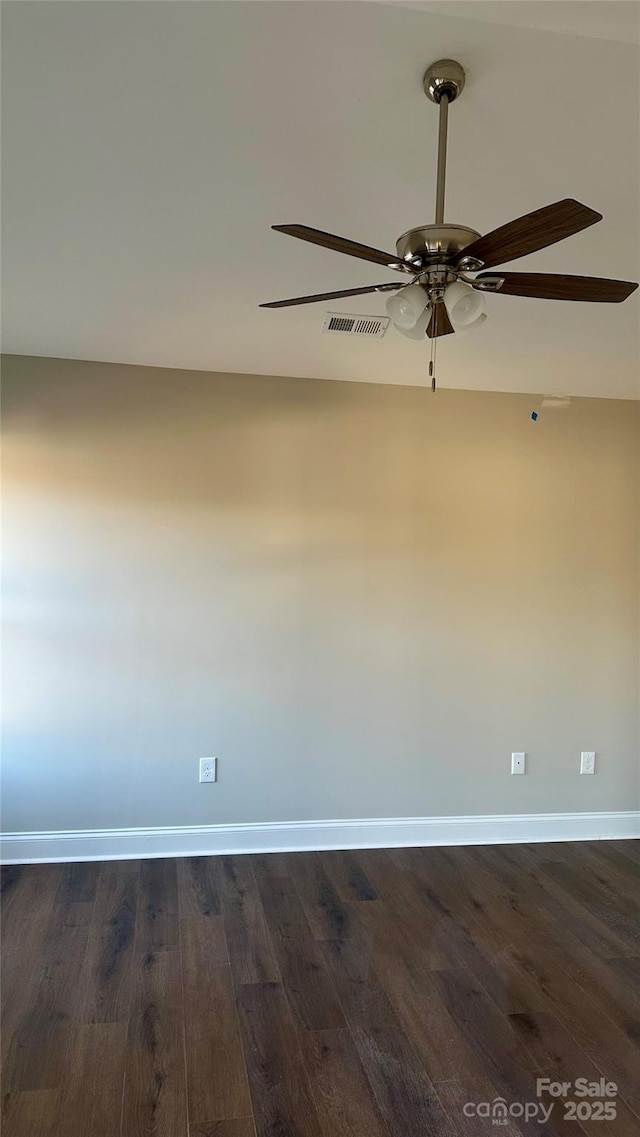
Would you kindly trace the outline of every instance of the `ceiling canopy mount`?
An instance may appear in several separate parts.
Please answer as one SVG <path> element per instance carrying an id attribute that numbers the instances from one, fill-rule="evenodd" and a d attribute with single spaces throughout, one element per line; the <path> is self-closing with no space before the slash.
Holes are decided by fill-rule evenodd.
<path id="1" fill-rule="evenodd" d="M 449 59 L 444 59 L 431 64 L 424 75 L 423 82 L 424 92 L 431 101 L 437 104 L 441 102 L 443 95 L 447 96 L 449 102 L 453 102 L 461 93 L 465 85 L 465 73 L 463 67 L 456 61 Z"/>

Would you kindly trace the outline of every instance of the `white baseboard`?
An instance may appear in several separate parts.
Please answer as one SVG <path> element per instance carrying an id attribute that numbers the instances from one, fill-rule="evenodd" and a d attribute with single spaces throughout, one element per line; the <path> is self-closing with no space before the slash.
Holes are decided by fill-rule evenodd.
<path id="1" fill-rule="evenodd" d="M 386 847 L 411 847 L 634 838 L 640 837 L 640 811 L 613 812 L 409 818 L 304 821 L 198 826 L 8 833 L 0 836 L 1 859 L 6 864 L 120 859 Z"/>

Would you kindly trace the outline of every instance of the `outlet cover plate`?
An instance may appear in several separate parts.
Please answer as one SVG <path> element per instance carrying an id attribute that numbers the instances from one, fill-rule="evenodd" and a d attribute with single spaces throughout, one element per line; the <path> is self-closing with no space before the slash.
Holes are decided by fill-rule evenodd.
<path id="1" fill-rule="evenodd" d="M 210 782 L 215 782 L 217 773 L 217 759 L 214 757 L 208 757 L 199 759 L 199 783 Z"/>
<path id="2" fill-rule="evenodd" d="M 581 752 L 580 775 L 591 775 L 595 774 L 595 766 L 596 752 Z"/>

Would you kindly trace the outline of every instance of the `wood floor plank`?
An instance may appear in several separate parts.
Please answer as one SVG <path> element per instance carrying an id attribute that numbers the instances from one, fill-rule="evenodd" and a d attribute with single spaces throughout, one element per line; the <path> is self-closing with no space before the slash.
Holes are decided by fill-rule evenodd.
<path id="1" fill-rule="evenodd" d="M 181 948 L 187 943 L 190 947 L 190 953 L 203 951 L 203 960 L 207 967 L 224 967 L 229 964 L 229 960 L 224 920 L 221 916 L 195 917 L 180 920 L 180 938 Z M 183 955 L 183 966 L 185 960 Z"/>
<path id="2" fill-rule="evenodd" d="M 179 946 L 179 920 L 177 878 L 177 868 L 175 859 L 154 858 L 141 862 L 140 870 L 136 922 L 135 947 L 136 952 L 156 952 L 166 950 L 177 950 Z"/>
<path id="3" fill-rule="evenodd" d="M 289 877 L 292 862 L 298 854 L 282 853 L 269 853 L 267 854 L 252 854 L 251 857 L 253 867 L 257 879 Z"/>
<path id="4" fill-rule="evenodd" d="M 431 980 L 451 1016 L 465 1037 L 485 1075 L 507 1101 L 520 1101 L 535 1100 L 535 1077 L 538 1067 L 537 1061 L 530 1056 L 506 1016 L 501 1014 L 469 971 L 432 972 Z M 522 1119 L 517 1122 L 524 1135 L 535 1137 L 542 1133 L 553 1133 L 553 1128 L 528 1124 Z"/>
<path id="5" fill-rule="evenodd" d="M 371 990 L 360 1020 L 362 1025 L 355 1027 L 352 1034 L 362 1064 L 391 1137 L 447 1137 L 455 1133 L 455 1128 L 447 1117 L 421 1060 L 411 1044 L 385 994 L 381 991 Z"/>
<path id="6" fill-rule="evenodd" d="M 542 843 L 525 843 L 515 846 L 508 846 L 511 848 L 520 849 L 530 862 L 543 863 L 553 860 L 562 861 L 566 859 L 566 851 L 569 843 L 561 843 L 546 842 Z"/>
<path id="7" fill-rule="evenodd" d="M 256 1137 L 255 1125 L 252 1118 L 247 1118 L 207 1123 L 209 1122 L 204 1122 L 191 1124 L 189 1131 L 189 1137 Z"/>
<path id="8" fill-rule="evenodd" d="M 325 967 L 319 948 L 313 938 L 291 879 L 282 877 L 266 877 L 258 881 L 265 914 L 281 976 L 296 1019 L 302 1028 L 312 1030 L 338 1029 L 347 1025 L 330 977 Z"/>
<path id="9" fill-rule="evenodd" d="M 220 858 L 220 891 L 225 930 L 233 978 L 236 985 L 274 981 L 278 981 L 280 976 L 260 896 L 249 856 L 227 856 Z"/>
<path id="10" fill-rule="evenodd" d="M 320 858 L 315 853 L 300 853 L 293 862 L 291 875 L 313 936 L 319 940 L 337 940 L 346 938 L 349 933 L 349 917 L 347 907 L 342 901 Z"/>
<path id="11" fill-rule="evenodd" d="M 594 954 L 604 959 L 614 956 L 634 954 L 627 942 L 617 934 L 616 930 L 571 896 L 544 867 L 517 869 L 507 863 L 500 851 L 500 846 L 468 849 L 469 862 L 457 855 L 457 859 L 468 884 L 484 897 L 483 911 L 485 920 L 494 920 L 505 929 L 511 943 L 526 943 L 533 937 L 540 936 L 541 924 L 546 924 L 551 935 L 567 935 L 587 945 Z M 559 867 L 559 862 L 550 866 L 555 869 Z"/>
<path id="12" fill-rule="evenodd" d="M 511 1010 L 526 1009 L 529 1004 L 520 1005 L 513 1001 L 519 997 L 517 990 L 505 990 L 493 973 L 493 963 L 513 935 L 503 902 L 498 909 L 504 919 L 499 919 L 491 898 L 483 892 L 477 881 L 469 880 L 446 855 L 446 850 L 427 849 L 423 850 L 400 850 L 399 866 L 405 865 L 422 903 L 431 910 L 438 928 L 438 942 L 445 941 L 445 947 L 431 953 L 431 967 L 469 966 L 478 976 L 483 984 L 502 1009 L 506 1001 Z"/>
<path id="13" fill-rule="evenodd" d="M 281 985 L 272 983 L 246 985 L 238 989 L 238 1003 L 250 1083 L 257 1137 L 323 1137 L 300 1050 L 297 1033 L 286 996 Z"/>
<path id="14" fill-rule="evenodd" d="M 454 847 L 415 851 L 420 854 L 429 854 L 428 858 L 418 857 L 416 864 L 410 862 L 411 871 L 418 874 L 422 881 L 431 880 L 434 894 L 449 915 L 462 923 L 474 917 L 481 920 L 486 933 L 503 946 L 519 933 L 517 900 L 505 896 L 504 886 L 488 877 L 468 858 L 460 857 L 460 848 Z M 514 926 L 509 927 L 509 919 Z"/>
<path id="15" fill-rule="evenodd" d="M 219 879 L 218 866 L 218 859 L 213 857 L 190 857 L 178 859 L 176 863 L 179 892 L 180 914 L 185 918 L 204 916 L 219 916 L 221 911 L 218 883 Z"/>
<path id="16" fill-rule="evenodd" d="M 593 954 L 603 959 L 625 955 L 631 955 L 638 950 L 632 941 L 612 923 L 608 924 L 606 920 L 601 919 L 595 905 L 593 909 L 578 903 L 571 898 L 565 889 L 558 888 L 554 880 L 550 880 L 548 891 L 542 890 L 544 897 L 541 901 L 540 916 L 547 919 L 556 934 L 567 933 L 579 942 L 587 946 Z"/>
<path id="17" fill-rule="evenodd" d="M 356 852 L 348 851 L 329 851 L 320 854 L 321 863 L 333 882 L 342 901 L 347 902 L 356 901 L 360 902 L 377 900 L 377 894 L 363 867 L 359 861 Z"/>
<path id="18" fill-rule="evenodd" d="M 351 934 L 347 940 L 320 941 L 318 946 L 349 1026 L 361 1025 L 369 1004 L 369 997 L 372 992 L 381 992 L 381 985 L 373 966 L 374 938 L 372 933 L 352 919 L 351 924 Z"/>
<path id="19" fill-rule="evenodd" d="M 131 995 L 131 963 L 133 955 L 137 905 L 138 873 L 132 866 L 132 862 L 112 862 L 104 866 L 98 885 L 84 964 L 79 979 L 83 996 L 81 1020 L 87 1023 L 124 1022 L 128 1020 Z"/>
<path id="20" fill-rule="evenodd" d="M 252 1113 L 230 966 L 219 962 L 219 932 L 220 916 L 181 920 L 181 929 L 188 1109 L 190 1122 L 227 1120 L 247 1117 Z"/>
<path id="21" fill-rule="evenodd" d="M 43 949 L 43 958 L 48 962 L 74 960 L 81 963 L 86 951 L 90 927 L 94 911 L 98 885 L 102 870 L 102 862 L 60 864 L 60 881 L 56 892 L 54 904 L 48 924 Z"/>
<path id="22" fill-rule="evenodd" d="M 149 951 L 135 955 L 133 969 L 133 995 L 127 1040 L 124 1099 L 122 1117 L 122 1137 L 187 1137 L 187 1115 L 181 962 L 179 951 Z"/>
<path id="23" fill-rule="evenodd" d="M 579 1077 L 594 1082 L 600 1081 L 602 1073 L 570 1034 L 552 1013 L 519 1014 L 510 1016 L 510 1022 L 537 1064 L 540 1074 L 548 1077 L 553 1081 L 574 1083 Z M 606 1121 L 606 1131 L 613 1137 L 637 1137 L 639 1120 L 619 1095 L 615 1095 L 617 1118 L 613 1121 Z M 566 1122 L 562 1128 L 568 1134 L 583 1131 L 589 1133 L 602 1132 L 603 1123 L 587 1123 L 571 1120 Z M 564 1115 L 562 1101 L 555 1100 L 546 1093 L 540 1097 L 547 1104 L 554 1102 L 553 1119 L 559 1129 L 559 1118 Z M 570 1099 L 579 1100 L 571 1093 Z"/>
<path id="24" fill-rule="evenodd" d="M 317 1032 L 303 1032 L 300 1039 L 304 1063 L 319 1121 L 324 1137 L 389 1137 L 389 1131 L 377 1104 L 349 1030 L 342 1030 Z"/>
<path id="25" fill-rule="evenodd" d="M 24 1015 L 29 1012 L 41 979 L 44 961 L 43 948 L 49 927 L 60 877 L 60 865 L 4 866 L 2 872 L 2 891 L 0 895 L 2 918 L 0 922 L 2 967 L 0 973 L 2 1028 L 0 1039 L 1 1060 L 4 1064 L 15 1031 Z"/>
<path id="26" fill-rule="evenodd" d="M 593 901 L 629 916 L 637 922 L 640 915 L 640 898 L 638 894 L 638 874 L 633 863 L 605 842 L 568 842 L 564 844 L 565 853 L 563 859 L 543 862 L 537 867 L 545 874 L 540 879 L 550 876 L 560 887 L 565 887 L 573 902 L 582 904 L 590 912 L 594 911 Z"/>
<path id="27" fill-rule="evenodd" d="M 622 979 L 628 991 L 632 990 L 634 1001 L 640 999 L 640 956 L 635 957 L 623 957 L 618 959 L 612 958 L 607 961 L 608 966 L 614 970 Z"/>
<path id="28" fill-rule="evenodd" d="M 364 863 L 378 893 L 379 901 L 358 907 L 358 918 L 376 937 L 380 944 L 388 942 L 395 944 L 395 949 L 407 957 L 419 959 L 426 968 L 445 968 L 462 964 L 442 924 L 441 913 L 432 906 L 425 904 L 409 874 L 399 871 L 390 860 L 372 862 L 370 853 Z"/>
<path id="29" fill-rule="evenodd" d="M 69 1060 L 73 1037 L 73 1022 L 77 1021 L 79 1004 L 78 967 L 74 960 L 42 964 L 40 979 L 34 991 L 32 1002 L 21 1017 L 18 1025 L 13 1033 L 3 1067 L 3 1086 L 10 1091 L 57 1089 Z"/>
<path id="30" fill-rule="evenodd" d="M 3 1084 L 14 1090 L 52 1089 L 58 1085 L 61 1070 L 67 1058 L 72 1020 L 77 1019 L 79 1011 L 78 973 L 86 950 L 93 902 L 67 899 L 74 895 L 87 895 L 84 891 L 58 888 L 46 927 L 41 928 L 35 955 L 33 942 L 27 939 L 22 960 L 24 966 L 11 976 L 9 963 L 9 983 L 20 983 L 21 1005 L 17 1019 L 3 1013 L 3 1041 L 4 1045 Z M 3 954 L 3 981 L 7 979 Z"/>
<path id="31" fill-rule="evenodd" d="M 0 895 L 5 911 L 12 893 L 24 875 L 25 866 L 14 864 L 9 865 L 2 865 L 0 868 Z"/>
<path id="32" fill-rule="evenodd" d="M 60 1090 L 52 1132 L 57 1137 L 113 1137 L 120 1134 L 120 1127 L 124 1082 L 127 1030 L 126 1022 L 98 1022 L 80 1025 L 75 1034 L 74 1045 Z"/>
<path id="33" fill-rule="evenodd" d="M 531 949 L 535 946 L 534 955 L 545 968 L 562 974 L 569 990 L 569 977 L 589 994 L 618 1025 L 633 1032 L 637 1027 L 638 1006 L 635 997 L 630 992 L 624 993 L 613 974 L 608 958 L 602 958 L 603 936 L 597 932 L 594 938 L 592 925 L 583 937 L 584 926 L 581 922 L 576 926 L 571 915 L 555 896 L 550 898 L 545 895 L 543 886 L 537 878 L 524 878 L 522 888 L 531 887 L 529 902 L 514 887 L 514 876 L 510 869 L 500 873 L 502 880 L 506 871 L 507 896 L 501 895 L 498 884 L 493 904 L 486 900 L 480 916 L 484 932 L 493 926 L 495 936 L 501 931 L 508 950 L 490 958 L 492 967 L 499 972 L 508 1001 L 503 1010 L 548 1010 L 549 999 L 544 992 L 544 980 L 539 983 L 534 970 L 529 972 Z M 517 965 L 513 963 L 519 950 L 525 953 Z M 604 944 L 604 956 L 612 948 L 608 939 Z M 475 889 L 475 899 L 483 895 Z M 560 909 L 561 919 L 555 917 Z"/>
<path id="34" fill-rule="evenodd" d="M 621 895 L 612 888 L 610 881 L 580 867 L 568 864 L 555 863 L 546 866 L 544 870 L 567 895 L 582 906 L 608 929 L 613 929 L 625 944 L 631 954 L 640 954 L 640 921 L 638 917 L 638 905 L 626 895 Z"/>
<path id="35" fill-rule="evenodd" d="M 519 948 L 513 952 L 515 958 L 539 984 L 548 997 L 549 1007 L 575 1040 L 607 1077 L 617 1082 L 621 1092 L 633 1110 L 640 1116 L 640 1089 L 637 1078 L 637 1071 L 640 1066 L 640 1052 L 634 1032 L 626 1032 L 618 1027 L 589 996 L 588 992 L 574 983 L 557 965 L 552 956 L 547 955 L 539 945 L 531 945 L 529 949 Z"/>
<path id="36" fill-rule="evenodd" d="M 566 860 L 570 864 L 590 868 L 597 874 L 604 874 L 613 888 L 621 888 L 638 906 L 638 884 L 639 874 L 637 866 L 632 860 L 622 854 L 607 841 L 596 842 L 572 842 L 567 844 L 568 852 Z"/>
<path id="37" fill-rule="evenodd" d="M 2 906 L 2 933 L 10 947 L 15 941 L 15 930 L 18 925 L 22 925 L 21 946 L 25 947 L 25 939 L 35 938 L 35 933 L 44 930 L 54 903 L 61 873 L 61 865 L 39 864 L 35 865 L 16 865 L 2 866 L 1 874 L 0 895 Z"/>
<path id="38" fill-rule="evenodd" d="M 429 863 L 427 867 L 414 868 L 411 874 L 415 882 L 414 887 L 424 905 L 431 910 L 438 923 L 438 935 L 447 946 L 437 953 L 440 959 L 446 959 L 450 968 L 465 967 L 473 973 L 500 1010 L 507 1012 L 531 1009 L 530 993 L 525 983 L 505 983 L 498 966 L 504 939 L 466 906 L 448 880 Z"/>
<path id="39" fill-rule="evenodd" d="M 609 842 L 616 850 L 636 863 L 640 863 L 640 840 L 634 839 Z"/>
<path id="40" fill-rule="evenodd" d="M 632 1045 L 640 1040 L 640 982 L 634 986 L 629 980 L 629 968 L 623 965 L 627 962 L 633 965 L 633 959 L 629 956 L 618 962 L 623 964 L 622 970 L 617 969 L 613 960 L 603 960 L 593 956 L 579 943 L 573 944 L 570 951 L 564 944 L 548 940 L 544 941 L 529 942 L 528 948 L 535 951 L 540 962 L 553 962 L 553 966 L 563 972 L 588 995 L 589 999 L 599 1007 L 601 1012 L 614 1022 L 619 1029 L 628 1034 Z M 522 1009 L 533 1009 L 542 1010 L 547 1008 L 530 1006 Z"/>
<path id="41" fill-rule="evenodd" d="M 58 1093 L 52 1090 L 31 1090 L 17 1093 L 3 1092 L 0 1127 L 3 1137 L 55 1137 L 52 1128 L 57 1107 Z"/>
<path id="42" fill-rule="evenodd" d="M 94 907 L 94 903 L 90 901 L 71 902 L 64 904 L 55 903 L 42 946 L 42 958 L 47 962 L 67 962 L 73 959 L 80 967 L 86 953 Z"/>
<path id="43" fill-rule="evenodd" d="M 505 1014 L 549 1011 L 551 1007 L 552 1001 L 545 984 L 540 982 L 538 976 L 531 972 L 527 964 L 527 957 L 520 956 L 520 949 L 508 947 L 492 960 L 492 965 L 504 990 L 504 996 L 501 1004 L 492 996 L 499 1007 Z M 575 986 L 569 975 L 565 972 L 565 980 L 568 986 Z M 561 973 L 556 958 L 551 965 Z"/>
<path id="44" fill-rule="evenodd" d="M 60 865 L 60 881 L 56 896 L 56 904 L 64 906 L 71 904 L 93 902 L 96 897 L 96 891 L 102 867 L 102 862 L 76 862 Z"/>
<path id="45" fill-rule="evenodd" d="M 135 952 L 161 952 L 176 951 L 180 943 L 180 933 L 178 929 L 177 874 L 176 862 L 170 858 L 153 857 L 148 861 L 142 861 L 140 868 L 140 876 L 135 921 Z"/>
<path id="46" fill-rule="evenodd" d="M 405 955 L 399 950 L 397 941 L 390 940 L 386 944 L 376 943 L 374 950 L 374 968 L 404 1030 L 419 1055 L 424 1069 L 432 1082 L 437 1086 L 440 1081 L 453 1080 L 458 1077 L 460 1069 L 464 1069 L 468 1077 L 481 1078 L 484 1069 L 478 1062 L 472 1046 L 448 1011 L 429 978 L 431 972 L 420 964 L 412 954 Z"/>
<path id="47" fill-rule="evenodd" d="M 361 906 L 358 910 L 359 921 L 374 938 L 376 950 L 386 955 L 396 955 L 411 965 L 425 970 L 463 965 L 454 946 L 447 935 L 441 917 L 425 907 L 412 889 L 412 896 L 404 892 L 404 883 L 398 889 L 401 899 L 396 907 L 385 899 Z"/>

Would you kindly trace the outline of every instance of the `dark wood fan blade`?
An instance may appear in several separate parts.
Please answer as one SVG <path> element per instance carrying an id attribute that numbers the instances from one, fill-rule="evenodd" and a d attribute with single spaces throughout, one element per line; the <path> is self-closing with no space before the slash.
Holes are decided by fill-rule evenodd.
<path id="1" fill-rule="evenodd" d="M 430 338 L 438 338 L 442 336 L 454 333 L 454 329 L 450 321 L 444 302 L 438 302 L 434 305 L 427 329 L 427 336 Z"/>
<path id="2" fill-rule="evenodd" d="M 397 269 L 401 267 L 404 271 L 409 268 L 408 264 L 396 255 L 387 253 L 319 230 L 302 225 L 273 225 L 272 229 L 298 238 L 351 256 Z"/>
<path id="3" fill-rule="evenodd" d="M 495 291 L 509 295 L 571 301 L 618 303 L 624 301 L 639 285 L 635 283 L 601 278 L 565 275 L 519 273 L 480 273 L 476 279 L 481 281 L 484 277 L 501 279 L 504 283 Z"/>
<path id="4" fill-rule="evenodd" d="M 388 284 L 364 287 L 319 294 L 317 294 L 260 304 L 259 307 L 266 308 L 277 308 L 318 302 L 333 299 L 366 294 L 378 291 L 388 291 L 397 289 L 402 286 L 396 283 Z"/>
<path id="5" fill-rule="evenodd" d="M 477 239 L 461 251 L 457 260 L 471 256 L 481 261 L 485 268 L 505 263 L 534 252 L 564 239 L 601 220 L 602 215 L 572 199 L 564 199 L 553 204 L 525 215 Z"/>

